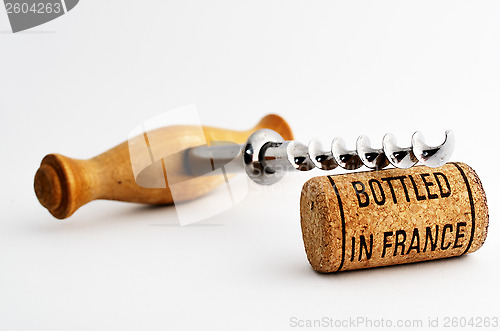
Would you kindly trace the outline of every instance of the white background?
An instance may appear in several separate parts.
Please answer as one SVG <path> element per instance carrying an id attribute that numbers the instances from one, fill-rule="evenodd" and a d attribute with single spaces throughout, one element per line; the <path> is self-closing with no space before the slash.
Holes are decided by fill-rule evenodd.
<path id="1" fill-rule="evenodd" d="M 11 34 L 5 10 L 0 9 L 0 168 L 1 172 L 0 267 L 0 330 L 282 330 L 291 329 L 290 318 L 315 319 L 321 318 L 422 319 L 425 326 L 429 317 L 500 317 L 498 198 L 498 120 L 494 113 L 500 108 L 500 2 L 490 1 L 354 1 L 112 1 L 82 0 L 72 11 L 56 20 L 23 33 Z M 319 171 L 286 175 L 286 190 L 251 194 L 235 208 L 191 226 L 179 227 L 173 207 L 155 208 L 110 201 L 91 202 L 65 221 L 56 220 L 38 203 L 33 191 L 33 177 L 43 155 L 54 152 L 77 158 L 90 158 L 125 140 L 131 130 L 145 120 L 170 109 L 195 102 L 205 124 L 236 129 L 250 128 L 266 113 L 277 112 L 289 121 L 298 140 L 344 138 L 352 147 L 357 136 L 365 133 L 377 145 L 385 132 L 394 132 L 402 146 L 409 143 L 411 132 L 421 129 L 430 144 L 440 144 L 445 129 L 453 129 L 458 137 L 453 160 L 469 163 L 478 173 L 486 190 L 490 211 L 490 229 L 484 248 L 466 257 L 431 262 L 328 275 L 316 274 L 308 264 L 303 247 L 299 219 L 299 193 L 305 179 L 323 174 Z"/>

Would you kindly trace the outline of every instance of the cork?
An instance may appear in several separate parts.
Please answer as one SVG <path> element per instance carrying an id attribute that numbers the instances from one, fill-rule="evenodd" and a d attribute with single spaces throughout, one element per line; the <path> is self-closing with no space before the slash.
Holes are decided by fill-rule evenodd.
<path id="1" fill-rule="evenodd" d="M 472 253 L 480 248 L 486 239 L 489 218 L 486 197 L 481 182 L 474 170 L 464 163 L 448 163 L 441 167 L 435 168 L 420 166 L 407 169 L 391 169 L 312 178 L 304 184 L 301 195 L 300 208 L 302 233 L 307 257 L 314 270 L 325 273 L 417 262 L 444 258 Z"/>

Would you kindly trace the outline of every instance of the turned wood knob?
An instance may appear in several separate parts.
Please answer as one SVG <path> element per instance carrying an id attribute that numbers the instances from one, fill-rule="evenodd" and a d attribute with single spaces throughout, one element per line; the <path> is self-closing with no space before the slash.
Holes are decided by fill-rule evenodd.
<path id="1" fill-rule="evenodd" d="M 34 189 L 39 202 L 55 217 L 61 219 L 69 217 L 80 207 L 93 200 L 102 199 L 151 204 L 173 204 L 172 194 L 165 176 L 158 176 L 158 172 L 164 172 L 165 168 L 169 169 L 169 175 L 178 171 L 175 177 L 183 178 L 182 155 L 175 156 L 175 152 L 214 141 L 228 141 L 240 144 L 244 143 L 250 134 L 257 130 L 267 128 L 276 131 L 286 140 L 293 140 L 292 131 L 285 120 L 276 115 L 267 115 L 256 126 L 246 131 L 236 131 L 210 127 L 203 127 L 203 135 L 199 134 L 199 128 L 192 126 L 178 126 L 164 127 L 147 133 L 147 136 L 155 138 L 155 149 L 174 156 L 164 159 L 160 158 L 138 176 L 134 176 L 133 165 L 131 161 L 129 149 L 139 144 L 144 144 L 145 135 L 140 135 L 88 160 L 73 159 L 59 154 L 50 154 L 44 157 L 34 179 Z M 176 190 L 176 201 L 190 200 L 202 196 L 224 182 L 223 176 L 204 176 L 186 181 L 179 193 Z"/>

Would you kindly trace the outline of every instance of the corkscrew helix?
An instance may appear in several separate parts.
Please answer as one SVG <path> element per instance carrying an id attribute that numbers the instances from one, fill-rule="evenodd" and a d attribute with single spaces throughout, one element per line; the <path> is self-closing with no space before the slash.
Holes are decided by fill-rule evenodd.
<path id="1" fill-rule="evenodd" d="M 242 145 L 213 144 L 209 146 L 202 146 L 191 148 L 186 151 L 185 158 L 188 172 L 192 175 L 203 175 L 217 168 L 224 167 L 224 171 L 232 173 L 244 170 L 253 181 L 259 184 L 267 185 L 272 184 L 280 180 L 286 171 L 294 170 L 307 171 L 316 168 L 323 170 L 331 170 L 340 167 L 349 170 L 357 169 L 364 165 L 371 169 L 378 170 L 391 165 L 397 168 L 408 168 L 414 166 L 418 163 L 431 167 L 438 167 L 446 163 L 451 156 L 455 143 L 454 133 L 448 129 L 445 133 L 445 140 L 441 145 L 433 147 L 426 144 L 423 135 L 418 131 L 414 133 L 411 139 L 411 147 L 399 147 L 394 136 L 391 133 L 384 135 L 381 149 L 372 148 L 368 136 L 358 136 L 355 150 L 347 149 L 344 142 L 341 138 L 334 138 L 331 144 L 331 148 L 325 149 L 318 139 L 311 140 L 308 146 L 296 141 L 286 141 L 275 131 L 268 129 L 262 129 L 251 134 L 246 143 Z M 200 165 L 204 164 L 203 160 L 209 161 L 210 169 Z"/>

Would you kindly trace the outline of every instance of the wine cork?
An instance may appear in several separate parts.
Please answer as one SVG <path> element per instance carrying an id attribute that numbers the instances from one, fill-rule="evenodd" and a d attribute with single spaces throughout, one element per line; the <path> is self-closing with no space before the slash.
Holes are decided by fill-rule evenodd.
<path id="1" fill-rule="evenodd" d="M 326 273 L 431 260 L 462 255 L 476 251 L 482 246 L 486 238 L 488 225 L 488 211 L 486 197 L 481 183 L 474 170 L 464 163 L 450 163 L 438 168 L 420 166 L 407 169 L 391 169 L 312 178 L 304 184 L 301 195 L 300 207 L 302 232 L 306 253 L 311 266 L 318 272 Z"/>

